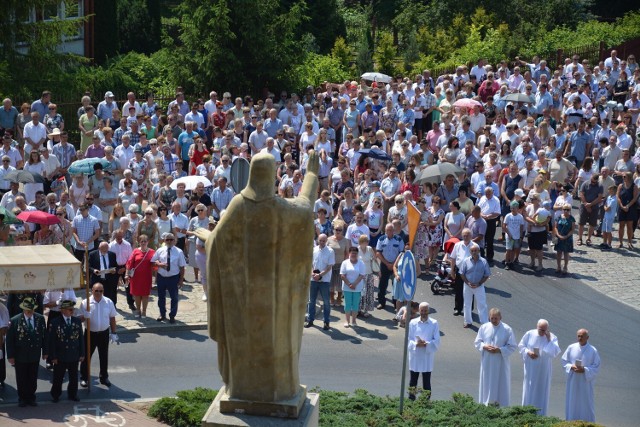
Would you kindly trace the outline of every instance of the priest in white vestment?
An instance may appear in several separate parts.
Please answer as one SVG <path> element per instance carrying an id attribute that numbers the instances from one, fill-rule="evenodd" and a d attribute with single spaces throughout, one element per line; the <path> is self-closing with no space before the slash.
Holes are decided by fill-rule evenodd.
<path id="1" fill-rule="evenodd" d="M 537 328 L 529 331 L 523 336 L 518 346 L 519 351 L 524 362 L 524 372 L 522 406 L 530 405 L 538 408 L 538 414 L 543 415 L 547 414 L 548 405 L 552 373 L 552 362 L 561 352 L 557 337 L 549 331 L 549 326 L 548 321 L 544 319 L 540 319 L 537 324 Z"/>
<path id="2" fill-rule="evenodd" d="M 440 335 L 438 322 L 429 316 L 429 305 L 426 301 L 419 304 L 420 317 L 410 320 L 408 334 L 408 357 L 410 373 L 410 387 L 409 398 L 415 401 L 415 391 L 420 373 L 422 373 L 423 383 L 423 390 L 431 391 L 431 384 L 430 379 L 434 364 L 434 358 L 440 344 Z"/>
<path id="3" fill-rule="evenodd" d="M 599 371 L 600 363 L 600 358 L 597 349 L 588 343 L 589 336 L 587 329 L 580 329 L 577 333 L 578 342 L 570 345 L 563 354 L 562 358 L 562 362 L 564 369 L 567 374 L 566 395 L 566 420 L 579 420 L 595 422 L 594 387 L 595 379 Z"/>
<path id="4" fill-rule="evenodd" d="M 506 324 L 501 321 L 501 312 L 496 308 L 492 308 L 489 313 L 490 321 L 482 325 L 479 329 L 474 343 L 476 348 L 481 354 L 481 360 L 479 390 L 479 403 L 487 405 L 496 403 L 502 408 L 510 405 L 510 372 L 509 357 L 518 348 L 512 329 Z"/>

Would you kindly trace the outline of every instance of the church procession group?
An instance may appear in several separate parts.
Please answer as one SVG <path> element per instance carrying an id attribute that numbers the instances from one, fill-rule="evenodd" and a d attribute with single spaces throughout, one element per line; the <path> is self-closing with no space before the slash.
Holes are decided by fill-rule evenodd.
<path id="1" fill-rule="evenodd" d="M 547 415 L 551 383 L 552 365 L 561 352 L 557 337 L 549 331 L 549 323 L 544 319 L 539 320 L 536 328 L 525 333 L 518 345 L 512 329 L 502 321 L 500 311 L 494 308 L 490 310 L 490 321 L 481 326 L 474 342 L 475 347 L 481 354 L 479 394 L 479 402 L 486 405 L 495 404 L 505 407 L 510 405 L 510 385 L 511 381 L 509 357 L 518 350 L 524 362 L 524 372 L 522 404 L 536 407 L 540 415 Z M 562 367 L 567 376 L 566 389 L 565 415 L 567 420 L 595 421 L 594 398 L 594 382 L 600 368 L 600 359 L 597 350 L 588 343 L 588 331 L 582 329 L 577 332 L 578 342 L 569 346 L 561 357 Z M 411 321 L 409 332 L 409 360 L 411 372 L 411 386 L 415 387 L 419 372 L 423 374 L 423 389 L 431 390 L 429 380 L 433 367 L 434 357 L 440 343 L 438 322 L 428 317 L 428 304 L 423 302 L 420 306 L 420 317 Z"/>
<path id="2" fill-rule="evenodd" d="M 0 180 L 1 207 L 14 214 L 39 210 L 59 217 L 59 224 L 39 227 L 29 223 L 0 226 L 0 245 L 63 244 L 81 260 L 86 249 L 92 250 L 92 304 L 103 307 L 90 332 L 100 354 L 100 381 L 108 386 L 107 355 L 109 341 L 117 342 L 115 319 L 118 286 L 127 284 L 127 304 L 137 318 L 144 318 L 154 279 L 158 287 L 159 321 L 174 323 L 186 267 L 192 267 L 207 300 L 205 246 L 197 230 L 215 230 L 237 192 L 231 181 L 231 165 L 235 159 L 251 159 L 266 152 L 276 160 L 269 190 L 279 198 L 294 200 L 302 191 L 312 148 L 319 155 L 319 192 L 314 195 L 315 241 L 306 327 L 313 327 L 318 294 L 324 302 L 324 329 L 328 330 L 331 305 L 344 304 L 345 328 L 358 328 L 357 319 L 386 306 L 388 281 L 398 277 L 398 255 L 406 249 L 409 211 L 418 212 L 420 222 L 412 250 L 428 274 L 444 241 L 458 239 L 449 257 L 455 282 L 455 315 L 464 315 L 464 328 L 471 325 L 471 299 L 475 298 L 482 325 L 474 344 L 481 354 L 480 403 L 509 406 L 509 356 L 518 349 L 524 361 L 523 404 L 533 404 L 545 415 L 551 386 L 551 366 L 562 351 L 544 319 L 518 343 L 497 309 L 487 310 L 484 287 L 494 261 L 494 236 L 501 221 L 507 253 L 504 269 L 520 269 L 518 257 L 526 234 L 532 268 L 540 275 L 548 231 L 553 229 L 558 275 L 566 275 L 576 227 L 580 246 L 588 222 L 586 244 L 603 234 L 602 250 L 611 250 L 611 226 L 618 211 L 620 250 L 627 231 L 627 248 L 631 250 L 637 221 L 640 150 L 636 151 L 636 133 L 640 112 L 640 70 L 635 62 L 622 61 L 615 52 L 598 66 L 572 57 L 552 71 L 544 60 L 503 62 L 492 67 L 481 60 L 473 67 L 459 66 L 454 74 L 432 77 L 428 69 L 412 78 L 401 75 L 385 83 L 360 80 L 305 88 L 301 96 L 284 91 L 257 99 L 215 92 L 189 103 L 181 87 L 167 107 L 158 104 L 150 92 L 141 103 L 132 91 L 120 106 L 110 90 L 98 104 L 86 93 L 75 117 L 62 117 L 50 91 L 16 109 L 8 97 L 0 109 Z M 33 373 L 38 351 L 51 362 L 56 339 L 84 340 L 75 320 L 53 332 L 50 318 L 47 339 L 41 329 L 42 300 L 35 299 L 10 319 L 0 310 L 0 338 L 6 334 L 6 352 L 0 362 L 0 384 L 4 381 L 5 360 L 16 367 L 21 405 L 34 404 Z M 566 419 L 594 420 L 593 386 L 601 361 L 585 329 L 578 330 L 578 342 L 568 347 L 561 358 L 567 381 Z M 421 373 L 427 391 L 439 340 L 438 327 L 425 305 L 415 306 L 416 317 L 408 322 L 411 387 L 416 387 Z M 427 167 L 449 165 L 463 172 L 440 176 L 442 182 L 415 182 Z M 392 291 L 398 322 L 405 323 L 412 313 L 404 313 L 396 285 Z M 23 171 L 40 178 L 22 185 L 1 177 Z M 89 173 L 73 174 L 72 163 L 86 159 L 94 165 Z M 579 227 L 571 213 L 572 193 L 581 199 Z M 62 296 L 46 306 L 65 320 Z M 70 380 L 77 379 L 77 367 L 66 364 Z M 523 94 L 531 101 L 510 101 L 507 96 Z M 74 128 L 81 132 L 78 141 L 70 141 Z M 165 306 L 166 291 L 172 300 L 169 314 Z M 86 356 L 80 352 L 72 357 L 76 365 Z M 66 371 L 53 368 L 61 382 Z M 76 389 L 69 387 L 69 398 L 77 398 Z M 89 380 L 81 370 L 81 386 Z M 61 394 L 52 388 L 54 400 Z"/>

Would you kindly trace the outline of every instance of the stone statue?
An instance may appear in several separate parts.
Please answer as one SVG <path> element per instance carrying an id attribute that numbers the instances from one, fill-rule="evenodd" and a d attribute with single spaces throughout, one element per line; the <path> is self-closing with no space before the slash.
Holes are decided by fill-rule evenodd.
<path id="1" fill-rule="evenodd" d="M 215 230 L 209 234 L 203 230 L 197 236 L 206 240 L 208 279 L 208 324 L 210 337 L 218 343 L 218 363 L 228 400 L 220 406 L 222 412 L 243 411 L 248 414 L 297 417 L 306 395 L 306 389 L 299 384 L 298 366 L 311 266 L 314 233 L 313 216 L 313 205 L 317 194 L 319 161 L 316 152 L 311 152 L 304 182 L 298 197 L 290 199 L 276 197 L 274 191 L 275 161 L 271 154 L 258 154 L 252 158 L 248 184 L 231 202 Z"/>

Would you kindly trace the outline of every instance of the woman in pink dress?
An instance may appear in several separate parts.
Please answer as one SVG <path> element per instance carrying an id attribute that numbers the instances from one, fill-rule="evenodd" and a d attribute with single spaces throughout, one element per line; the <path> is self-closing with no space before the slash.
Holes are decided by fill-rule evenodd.
<path id="1" fill-rule="evenodd" d="M 129 279 L 130 291 L 131 295 L 134 297 L 136 310 L 135 315 L 139 318 L 145 316 L 152 285 L 153 267 L 151 261 L 155 251 L 148 247 L 149 240 L 147 236 L 143 234 L 138 237 L 139 248 L 134 249 L 126 264 L 126 271 L 125 280 Z"/>

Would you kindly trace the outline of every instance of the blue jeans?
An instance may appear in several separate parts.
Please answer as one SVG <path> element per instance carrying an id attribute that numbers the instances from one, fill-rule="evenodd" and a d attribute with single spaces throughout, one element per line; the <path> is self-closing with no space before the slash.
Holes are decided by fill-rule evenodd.
<path id="1" fill-rule="evenodd" d="M 313 322 L 315 319 L 316 303 L 318 294 L 319 292 L 323 301 L 323 315 L 325 323 L 329 323 L 330 319 L 330 303 L 329 298 L 330 282 L 324 282 L 310 281 L 310 291 L 308 307 L 307 313 L 308 315 L 308 321 Z"/>
<path id="2" fill-rule="evenodd" d="M 171 300 L 169 317 L 171 318 L 176 317 L 178 305 L 178 284 L 180 275 L 165 277 L 158 274 L 156 278 L 158 297 L 158 305 L 160 314 L 162 317 L 166 317 L 166 291 L 168 291 Z"/>

